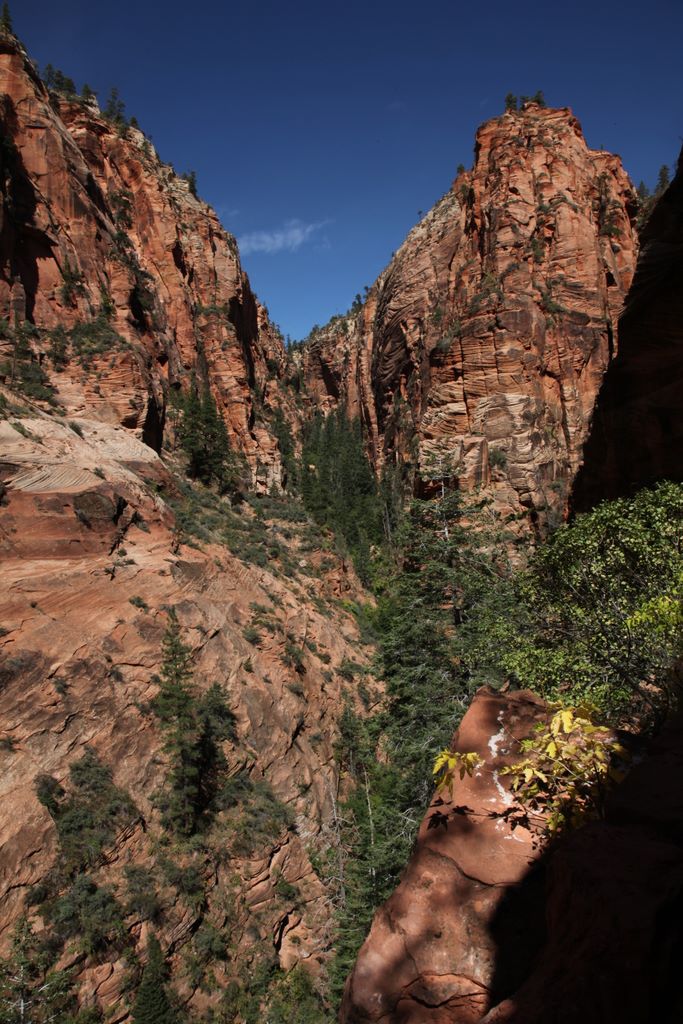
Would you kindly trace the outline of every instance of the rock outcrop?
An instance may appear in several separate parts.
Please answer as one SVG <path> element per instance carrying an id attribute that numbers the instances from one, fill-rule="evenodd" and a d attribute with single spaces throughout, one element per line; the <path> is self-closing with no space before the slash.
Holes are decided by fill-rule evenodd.
<path id="1" fill-rule="evenodd" d="M 376 465 L 411 462 L 421 480 L 453 475 L 464 489 L 486 488 L 501 511 L 542 523 L 563 513 L 570 484 L 577 472 L 597 392 L 617 346 L 616 322 L 634 272 L 637 244 L 633 223 L 637 198 L 617 156 L 587 148 L 578 122 L 568 109 L 546 109 L 531 103 L 484 124 L 477 134 L 474 169 L 460 173 L 449 191 L 411 232 L 358 310 L 336 319 L 312 336 L 304 350 L 305 375 L 316 404 L 322 408 L 341 402 L 364 422 Z"/>
<path id="2" fill-rule="evenodd" d="M 397 890 L 378 912 L 347 984 L 340 1019 L 347 1024 L 472 1024 L 481 1020 L 498 991 L 508 995 L 524 978 L 540 936 L 531 928 L 541 889 L 530 868 L 539 855 L 532 834 L 521 826 L 513 830 L 503 815 L 513 802 L 499 770 L 512 762 L 519 751 L 518 740 L 527 737 L 546 711 L 544 703 L 528 693 L 505 696 L 480 690 L 468 710 L 455 737 L 454 750 L 477 753 L 482 761 L 473 776 L 456 781 L 452 796 L 436 794 L 422 824 L 414 853 Z M 519 908 L 511 893 L 524 889 L 524 920 L 515 920 L 510 908 Z M 503 930 L 510 958 L 501 972 L 498 953 Z"/>
<path id="3" fill-rule="evenodd" d="M 59 404 L 68 415 L 82 415 L 135 430 L 157 452 L 161 447 L 169 391 L 189 386 L 191 372 L 211 390 L 228 427 L 233 446 L 247 458 L 252 482 L 265 490 L 281 484 L 282 468 L 277 443 L 268 425 L 268 411 L 281 406 L 287 419 L 294 417 L 290 393 L 281 386 L 287 362 L 282 340 L 253 294 L 240 264 L 235 238 L 223 229 L 212 209 L 193 194 L 189 183 L 161 162 L 141 131 L 103 118 L 95 101 L 83 101 L 46 90 L 21 46 L 7 35 L 0 38 L 0 130 L 3 134 L 0 225 L 0 312 L 13 328 L 16 322 L 28 326 L 30 357 L 48 377 Z M 5 331 L 5 343 L 0 338 L 0 359 L 7 377 L 15 353 Z"/>
<path id="4" fill-rule="evenodd" d="M 673 719 L 612 795 L 605 818 L 564 836 L 548 850 L 539 849 L 528 832 L 500 815 L 512 801 L 497 772 L 515 753 L 514 740 L 524 737 L 544 713 L 542 704 L 527 694 L 496 695 L 480 692 L 465 716 L 455 740 L 455 750 L 479 752 L 484 763 L 472 779 L 456 780 L 452 801 L 436 797 L 426 815 L 415 850 L 398 889 L 378 912 L 347 984 L 340 1019 L 343 1024 L 597 1024 L 607 1021 L 676 1023 L 683 1013 L 679 974 L 681 943 L 680 915 L 683 896 L 683 719 Z"/>
<path id="5" fill-rule="evenodd" d="M 619 322 L 619 353 L 609 368 L 597 401 L 590 438 L 586 446 L 584 462 L 574 488 L 572 504 L 576 511 L 586 510 L 601 500 L 629 495 L 640 488 L 664 479 L 683 481 L 683 424 L 681 413 L 683 406 L 683 153 L 675 179 L 657 203 L 641 236 L 642 247 L 635 277 Z"/>

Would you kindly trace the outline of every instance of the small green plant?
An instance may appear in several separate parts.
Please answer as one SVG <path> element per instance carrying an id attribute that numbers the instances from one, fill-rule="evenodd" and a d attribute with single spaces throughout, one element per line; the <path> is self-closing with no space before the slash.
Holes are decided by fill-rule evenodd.
<path id="1" fill-rule="evenodd" d="M 438 791 L 448 790 L 449 794 L 452 796 L 456 774 L 463 780 L 466 774 L 471 777 L 482 761 L 479 755 L 475 752 L 462 753 L 448 749 L 444 749 L 436 756 L 432 771 L 436 787 Z"/>
<path id="2" fill-rule="evenodd" d="M 135 595 L 129 599 L 129 603 L 134 606 L 144 611 L 149 611 L 149 607 L 143 598 L 138 595 Z"/>
<path id="3" fill-rule="evenodd" d="M 502 449 L 491 448 L 493 449 L 489 449 L 489 465 L 493 468 L 505 469 L 507 465 L 507 453 Z"/>
<path id="4" fill-rule="evenodd" d="M 76 305 L 77 298 L 85 293 L 84 280 L 82 272 L 78 268 L 76 264 L 72 265 L 68 257 L 65 256 L 63 265 L 61 269 L 62 277 L 63 281 L 61 289 L 61 298 L 65 306 L 72 307 Z"/>
<path id="5" fill-rule="evenodd" d="M 501 774 L 511 775 L 513 792 L 524 811 L 525 821 L 546 840 L 567 828 L 575 828 L 589 820 L 603 817 L 606 798 L 611 787 L 623 778 L 629 757 L 627 752 L 606 727 L 596 724 L 590 715 L 596 712 L 581 708 L 565 707 L 556 709 L 549 723 L 538 724 L 534 737 L 522 741 L 521 748 L 527 756 L 522 760 L 502 770 Z"/>

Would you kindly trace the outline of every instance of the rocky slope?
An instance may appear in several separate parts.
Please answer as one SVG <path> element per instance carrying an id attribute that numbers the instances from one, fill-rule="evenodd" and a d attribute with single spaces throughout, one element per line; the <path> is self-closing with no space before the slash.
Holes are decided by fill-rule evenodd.
<path id="1" fill-rule="evenodd" d="M 153 925 L 171 959 L 175 987 L 196 1013 L 221 998 L 230 980 L 273 964 L 286 968 L 305 960 L 314 974 L 323 970 L 331 936 L 330 888 L 313 864 L 334 849 L 338 770 L 333 751 L 345 692 L 355 702 L 348 666 L 367 663 L 354 619 L 339 607 L 339 597 L 354 597 L 355 582 L 334 558 L 320 552 L 322 538 L 284 503 L 232 511 L 205 492 L 180 533 L 173 511 L 182 503 L 176 480 L 156 453 L 123 427 L 83 418 L 68 425 L 37 412 L 0 421 L 1 479 L 0 722 L 2 726 L 2 815 L 0 819 L 0 933 L 5 950 L 13 921 L 40 899 L 41 885 L 66 893 L 70 881 L 55 876 L 60 841 L 54 822 L 36 795 L 36 777 L 49 773 L 70 792 L 69 769 L 89 748 L 113 771 L 113 783 L 129 795 L 137 811 L 110 839 L 89 873 L 97 885 L 109 887 L 122 906 L 130 899 L 130 868 L 144 868 L 148 893 L 158 902 Z M 169 772 L 162 731 L 148 703 L 156 692 L 168 607 L 176 608 L 184 640 L 192 649 L 196 688 L 201 692 L 216 682 L 235 717 L 236 734 L 224 747 L 231 775 L 241 780 L 237 795 L 195 844 L 179 844 L 162 829 L 155 797 Z M 125 917 L 125 941 L 91 957 L 67 950 L 61 962 L 76 964 L 80 997 L 87 1006 L 94 999 L 118 1020 L 129 1013 L 131 949 L 143 957 L 150 915 L 130 907 Z M 199 936 L 211 928 L 230 939 L 228 949 L 197 970 Z M 188 895 L 182 877 L 195 878 L 195 892 Z"/>
<path id="2" fill-rule="evenodd" d="M 324 408 L 342 402 L 364 421 L 375 464 L 412 463 L 423 481 L 436 476 L 455 476 L 464 489 L 487 488 L 501 511 L 542 522 L 563 512 L 569 485 L 577 471 L 595 399 L 607 366 L 617 349 L 617 319 L 634 271 L 637 246 L 633 223 L 636 206 L 634 190 L 617 156 L 587 148 L 579 123 L 568 109 L 546 109 L 531 103 L 484 124 L 477 134 L 474 168 L 459 175 L 448 192 L 411 233 L 372 288 L 361 310 L 335 319 L 311 338 L 303 353 L 306 379 L 317 405 Z"/>
<path id="3" fill-rule="evenodd" d="M 41 935 L 51 933 L 46 907 L 80 907 L 68 941 L 50 947 L 60 967 L 73 967 L 82 1006 L 97 1005 L 114 1021 L 128 1017 L 150 929 L 158 933 L 180 1001 L 198 1016 L 229 996 L 258 1008 L 283 970 L 302 962 L 313 979 L 322 974 L 330 951 L 334 888 L 326 864 L 336 842 L 338 771 L 334 751 L 343 706 L 358 701 L 354 679 L 368 667 L 355 620 L 340 603 L 361 594 L 354 576 L 295 502 L 275 498 L 286 476 L 279 444 L 283 422 L 296 430 L 299 418 L 281 338 L 250 289 L 235 243 L 211 210 L 160 159 L 139 129 L 105 119 L 95 104 L 47 91 L 17 40 L 0 33 L 0 494 L 0 752 L 3 762 L 0 828 L 0 946 L 6 955 L 14 925 L 25 912 Z M 215 683 L 235 722 L 221 748 L 227 760 L 225 806 L 217 807 L 208 829 L 184 842 L 163 826 L 158 794 L 169 785 L 170 761 L 163 726 L 152 710 L 170 608 L 177 611 L 182 639 L 192 650 L 197 701 Z M 187 479 L 173 448 L 174 392 L 189 389 L 193 375 L 210 390 L 227 425 L 232 447 L 244 457 L 252 497 L 238 505 Z M 84 758 L 96 758 L 98 786 L 123 808 L 101 826 L 106 840 L 78 871 L 65 852 L 59 820 L 37 797 L 37 780 L 50 776 L 66 793 L 61 803 L 92 822 L 71 770 Z M 89 949 L 84 936 L 107 905 L 120 919 L 105 942 Z"/>
<path id="4" fill-rule="evenodd" d="M 586 447 L 584 464 L 575 485 L 572 501 L 575 510 L 584 510 L 602 499 L 627 495 L 660 479 L 683 480 L 683 439 L 680 411 L 683 404 L 683 154 L 675 178 L 655 207 L 641 236 L 642 248 L 635 277 L 619 324 L 619 354 L 610 366 L 597 401 L 591 434 Z"/>
<path id="5" fill-rule="evenodd" d="M 95 103 L 48 92 L 19 44 L 7 34 L 0 39 L 0 130 L 3 134 L 0 225 L 0 314 L 9 321 L 0 349 L 9 376 L 15 351 L 10 329 L 17 323 L 30 326 L 29 353 L 55 390 L 55 399 L 68 415 L 81 415 L 134 430 L 157 451 L 161 449 L 169 390 L 188 386 L 191 371 L 208 384 L 226 421 L 234 447 L 247 458 L 252 482 L 266 489 L 281 482 L 282 470 L 277 444 L 267 427 L 268 409 L 280 404 L 291 419 L 290 393 L 281 386 L 286 362 L 282 340 L 253 294 L 241 268 L 235 239 L 222 228 L 213 210 L 192 194 L 189 184 L 161 162 L 141 130 L 104 119 Z"/>

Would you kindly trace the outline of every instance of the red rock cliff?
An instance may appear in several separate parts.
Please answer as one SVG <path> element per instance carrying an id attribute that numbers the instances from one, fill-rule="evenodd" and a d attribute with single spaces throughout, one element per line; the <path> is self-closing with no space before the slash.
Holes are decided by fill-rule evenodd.
<path id="1" fill-rule="evenodd" d="M 0 314 L 11 322 L 26 320 L 38 329 L 31 346 L 57 388 L 57 398 L 68 414 L 83 414 L 134 429 L 153 447 L 160 451 L 168 389 L 188 383 L 191 370 L 208 382 L 226 421 L 234 446 L 247 457 L 253 480 L 265 488 L 279 481 L 281 470 L 276 443 L 267 428 L 263 408 L 288 402 L 279 386 L 286 360 L 282 342 L 253 294 L 240 263 L 235 239 L 223 229 L 212 209 L 192 194 L 188 183 L 160 161 L 148 140 L 137 128 L 123 129 L 101 117 L 97 106 L 48 93 L 21 47 L 8 36 L 0 40 L 0 129 L 5 139 L 2 155 L 0 230 Z M 50 331 L 60 325 L 70 328 L 82 325 L 80 349 L 61 370 L 47 357 Z"/>
<path id="2" fill-rule="evenodd" d="M 510 112 L 483 125 L 477 135 L 474 170 L 460 174 L 449 191 L 413 230 L 370 291 L 361 311 L 336 318 L 312 337 L 304 353 L 306 377 L 317 404 L 324 407 L 342 401 L 365 421 L 375 462 L 412 460 L 421 478 L 453 473 L 465 488 L 487 487 L 502 510 L 542 520 L 563 510 L 568 487 L 578 468 L 594 402 L 606 369 L 617 348 L 616 323 L 634 271 L 637 244 L 633 226 L 636 196 L 618 157 L 587 147 L 578 122 L 568 109 L 546 109 L 529 102 L 521 112 Z"/>

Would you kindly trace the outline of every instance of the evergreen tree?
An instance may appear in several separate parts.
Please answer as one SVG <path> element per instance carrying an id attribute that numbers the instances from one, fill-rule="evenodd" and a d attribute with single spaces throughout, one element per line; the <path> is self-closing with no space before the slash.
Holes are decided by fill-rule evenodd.
<path id="1" fill-rule="evenodd" d="M 184 173 L 181 176 L 183 180 L 187 181 L 191 194 L 196 198 L 198 198 L 197 185 L 197 176 L 195 170 L 191 170 Z"/>
<path id="2" fill-rule="evenodd" d="M 176 612 L 172 609 L 169 613 L 168 625 L 162 644 L 163 658 L 158 696 L 153 700 L 153 707 L 165 730 L 164 749 L 170 760 L 169 784 L 164 803 L 164 820 L 173 830 L 185 835 L 191 835 L 196 828 L 199 798 L 200 769 L 198 753 L 199 731 L 195 711 L 195 700 L 190 659 L 191 651 L 182 641 Z"/>
<path id="3" fill-rule="evenodd" d="M 107 119 L 116 124 L 125 125 L 125 104 L 120 98 L 118 88 L 112 87 L 103 112 L 103 116 Z"/>
<path id="4" fill-rule="evenodd" d="M 336 532 L 339 546 L 350 553 L 363 582 L 369 583 L 371 575 L 371 546 L 380 544 L 382 539 L 382 513 L 377 484 L 371 467 L 365 454 L 359 420 L 349 421 L 343 409 L 338 409 L 325 417 L 319 416 L 313 421 L 304 440 L 302 459 L 302 495 L 306 508 L 318 523 L 328 526 Z"/>
<path id="5" fill-rule="evenodd" d="M 29 922 L 24 917 L 16 925 L 8 955 L 0 961 L 0 1024 L 48 1024 L 53 1021 L 76 1021 L 76 1000 L 71 977 L 67 972 L 54 970 L 44 943 L 35 936 Z"/>
<path id="6" fill-rule="evenodd" d="M 518 107 L 518 97 L 512 93 L 508 93 L 505 98 L 505 111 L 517 111 Z"/>
<path id="7" fill-rule="evenodd" d="M 13 34 L 13 28 L 10 10 L 8 3 L 4 2 L 2 8 L 2 12 L 0 16 L 0 28 L 6 33 Z"/>
<path id="8" fill-rule="evenodd" d="M 81 91 L 81 99 L 86 102 L 88 102 L 95 99 L 95 94 L 91 87 L 85 82 Z"/>
<path id="9" fill-rule="evenodd" d="M 221 775 L 226 765 L 220 743 L 234 736 L 234 717 L 227 706 L 220 687 L 215 684 L 201 697 L 196 694 L 192 681 L 191 652 L 181 639 L 179 623 L 175 611 L 171 609 L 162 647 L 163 659 L 159 682 L 159 691 L 151 706 L 161 722 L 165 735 L 164 748 L 170 762 L 167 785 L 160 799 L 164 824 L 179 835 L 189 836 L 195 833 L 208 813 L 212 811 L 220 789 Z"/>
<path id="10" fill-rule="evenodd" d="M 217 483 L 222 491 L 226 491 L 236 486 L 238 475 L 237 463 L 231 453 L 229 437 L 225 423 L 208 388 L 201 395 L 194 375 L 189 391 L 183 402 L 183 415 L 179 431 L 181 445 L 188 457 L 188 475 L 206 484 Z"/>
<path id="11" fill-rule="evenodd" d="M 668 187 L 670 183 L 670 173 L 668 165 L 662 165 L 659 170 L 655 194 L 657 196 L 661 195 Z"/>
<path id="12" fill-rule="evenodd" d="M 647 201 L 651 196 L 650 190 L 646 184 L 642 179 L 636 189 L 639 200 L 641 204 Z"/>
<path id="13" fill-rule="evenodd" d="M 177 1017 L 169 999 L 165 984 L 166 973 L 164 959 L 158 939 L 154 935 L 150 935 L 147 946 L 148 961 L 143 971 L 141 983 L 138 989 L 132 1015 L 135 1024 L 175 1024 Z"/>

